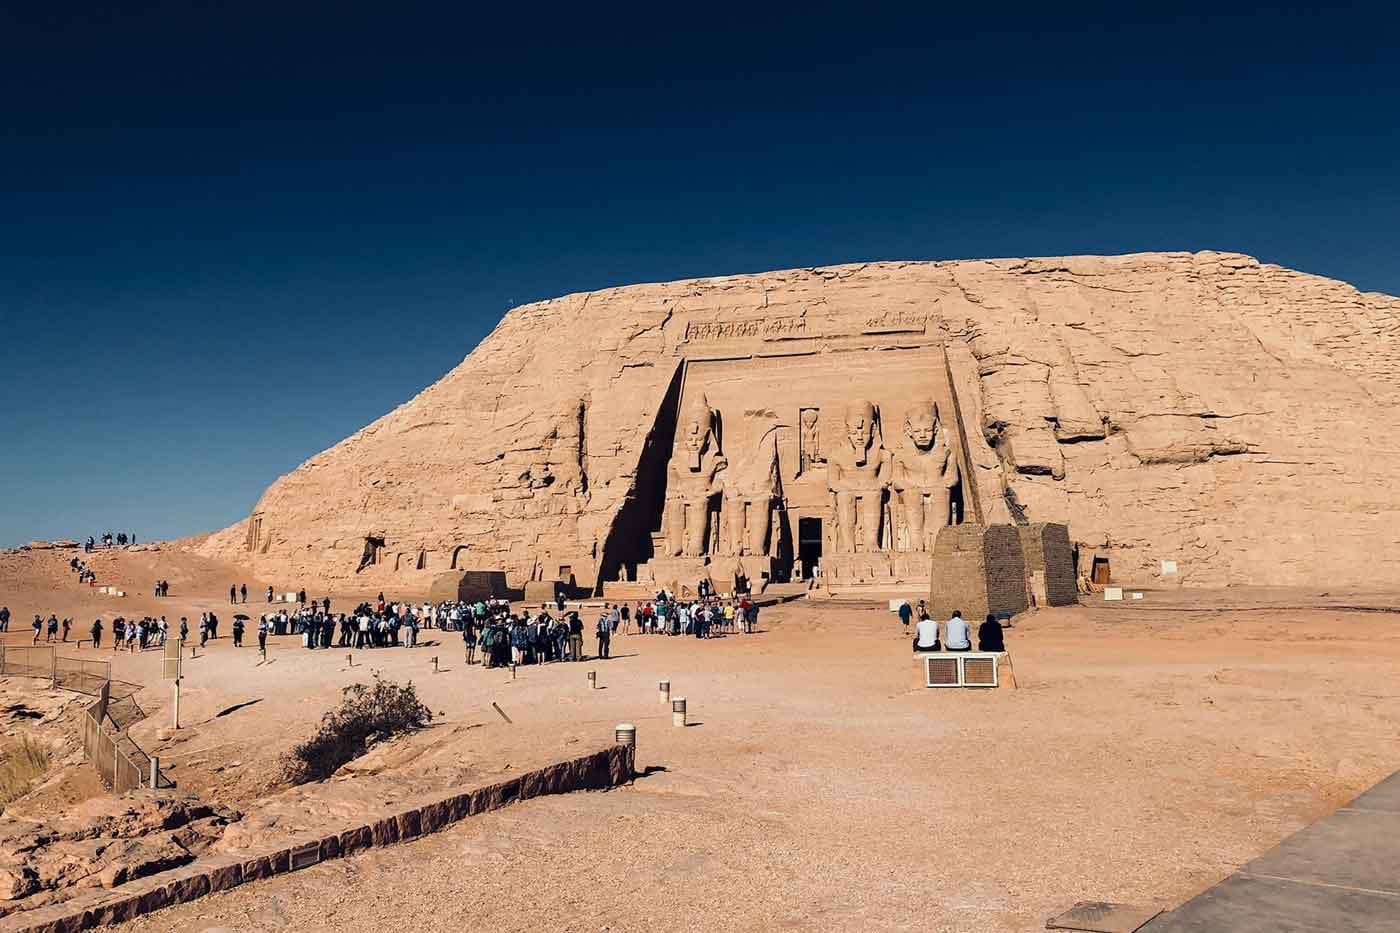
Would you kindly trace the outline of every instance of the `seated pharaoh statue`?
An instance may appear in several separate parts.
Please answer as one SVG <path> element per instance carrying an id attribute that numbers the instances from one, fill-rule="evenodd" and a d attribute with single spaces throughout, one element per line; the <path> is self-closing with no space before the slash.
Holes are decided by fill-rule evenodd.
<path id="1" fill-rule="evenodd" d="M 930 539 L 936 536 L 939 529 L 949 524 L 952 491 L 961 478 L 957 457 L 950 441 L 950 435 L 942 423 L 937 403 L 927 398 L 912 402 L 905 419 L 904 435 L 893 456 L 892 487 L 898 499 L 907 533 L 907 550 L 921 552 L 931 550 Z"/>
<path id="2" fill-rule="evenodd" d="M 872 402 L 861 400 L 848 405 L 845 412 L 845 436 L 833 446 L 827 457 L 828 486 L 835 499 L 836 545 L 838 553 L 851 554 L 857 551 L 871 552 L 880 551 L 885 492 L 889 484 L 890 456 L 879 439 L 877 410 Z"/>
<path id="3" fill-rule="evenodd" d="M 663 523 L 667 548 L 670 556 L 702 557 L 707 553 L 714 501 L 721 488 L 716 479 L 728 464 L 721 452 L 716 427 L 716 415 L 704 395 L 698 395 L 684 410 L 669 464 Z"/>

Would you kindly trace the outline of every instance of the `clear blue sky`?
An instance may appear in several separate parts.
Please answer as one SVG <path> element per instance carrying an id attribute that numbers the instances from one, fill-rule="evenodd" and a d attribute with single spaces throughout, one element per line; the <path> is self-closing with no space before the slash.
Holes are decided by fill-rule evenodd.
<path id="1" fill-rule="evenodd" d="M 1212 9 L 1210 4 L 986 5 L 774 4 L 628 4 L 202 3 L 182 3 L 4 4 L 0 27 L 0 544 L 132 529 L 144 540 L 218 528 L 243 516 L 274 478 L 410 397 L 460 361 L 512 304 L 617 284 L 861 260 L 1227 249 L 1400 294 L 1400 14 L 1382 4 Z"/>

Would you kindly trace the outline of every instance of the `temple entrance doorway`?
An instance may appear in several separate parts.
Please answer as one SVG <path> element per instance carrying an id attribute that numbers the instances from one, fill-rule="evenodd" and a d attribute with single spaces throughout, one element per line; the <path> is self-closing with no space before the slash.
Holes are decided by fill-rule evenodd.
<path id="1" fill-rule="evenodd" d="M 1110 584 L 1111 580 L 1110 563 L 1107 558 L 1095 557 L 1092 564 L 1091 579 L 1094 584 L 1102 586 L 1106 586 Z"/>
<path id="2" fill-rule="evenodd" d="M 814 570 L 819 564 L 822 554 L 823 533 L 822 519 L 817 517 L 801 517 L 798 521 L 798 557 L 801 563 L 803 579 L 812 579 Z"/>

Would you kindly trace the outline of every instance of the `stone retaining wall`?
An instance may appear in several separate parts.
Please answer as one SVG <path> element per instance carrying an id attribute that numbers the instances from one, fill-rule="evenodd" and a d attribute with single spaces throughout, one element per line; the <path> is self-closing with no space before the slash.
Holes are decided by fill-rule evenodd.
<path id="1" fill-rule="evenodd" d="M 519 800 L 580 790 L 605 789 L 623 784 L 634 777 L 634 748 L 618 745 L 594 753 L 529 772 L 509 780 L 463 792 L 425 797 L 409 803 L 406 808 L 362 823 L 294 837 L 267 849 L 210 857 L 171 871 L 145 877 L 113 889 L 82 894 L 62 903 L 0 919 L 0 933 L 67 933 L 127 921 L 141 915 L 256 880 L 308 867 L 322 861 L 347 856 L 368 848 L 388 845 L 440 830 L 461 819 L 500 808 Z"/>

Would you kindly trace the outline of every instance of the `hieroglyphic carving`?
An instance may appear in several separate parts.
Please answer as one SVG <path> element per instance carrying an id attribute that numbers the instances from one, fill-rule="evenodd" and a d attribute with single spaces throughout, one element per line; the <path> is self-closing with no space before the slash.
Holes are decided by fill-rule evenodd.
<path id="1" fill-rule="evenodd" d="M 889 310 L 868 316 L 863 321 L 863 332 L 874 334 L 882 333 L 925 332 L 929 315 L 925 312 L 912 310 Z"/>
<path id="2" fill-rule="evenodd" d="M 955 521 L 950 513 L 950 495 L 962 476 L 950 432 L 943 426 L 937 403 L 927 398 L 912 402 L 905 419 L 904 435 L 894 454 L 893 461 L 892 486 L 898 498 L 908 534 L 906 549 L 919 552 L 931 550 L 931 540 L 941 528 Z"/>
<path id="3" fill-rule="evenodd" d="M 870 402 L 863 400 L 848 405 L 845 414 L 845 443 L 837 443 L 828 458 L 828 486 L 835 498 L 836 550 L 843 554 L 856 553 L 858 542 L 862 551 L 869 552 L 881 550 L 885 492 L 889 483 L 889 456 L 880 438 L 877 408 Z"/>
<path id="4" fill-rule="evenodd" d="M 696 342 L 751 338 L 782 338 L 807 336 L 807 321 L 806 316 L 788 316 L 775 318 L 717 321 L 692 321 L 687 324 L 684 337 L 685 342 Z"/>
<path id="5" fill-rule="evenodd" d="M 720 442 L 715 430 L 716 414 L 702 394 L 686 407 L 670 459 L 663 523 L 668 550 L 671 556 L 699 557 L 705 554 L 709 547 L 711 514 L 714 499 L 720 488 L 716 481 L 718 474 L 726 468 L 727 462 L 720 449 Z"/>

